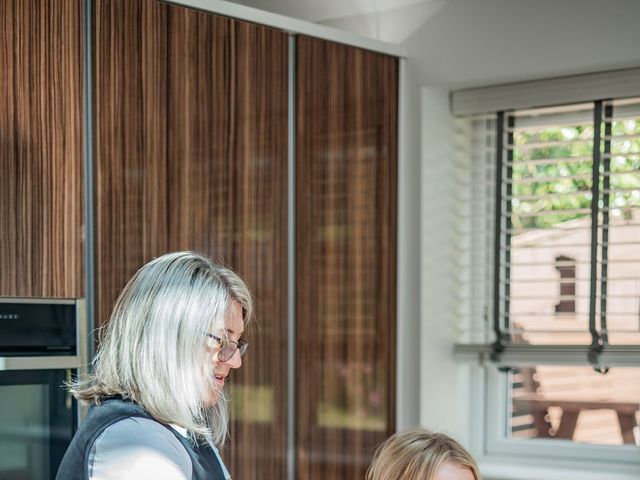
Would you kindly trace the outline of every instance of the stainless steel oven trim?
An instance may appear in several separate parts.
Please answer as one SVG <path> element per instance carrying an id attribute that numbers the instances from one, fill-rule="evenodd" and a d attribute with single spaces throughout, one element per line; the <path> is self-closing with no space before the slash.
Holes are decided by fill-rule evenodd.
<path id="1" fill-rule="evenodd" d="M 80 369 L 82 365 L 81 357 L 78 355 L 76 356 L 54 356 L 44 357 L 40 356 L 36 357 L 0 357 L 0 371 L 23 370 L 40 370 L 63 369 Z"/>
<path id="2" fill-rule="evenodd" d="M 43 304 L 73 304 L 78 303 L 79 300 L 73 299 L 46 298 L 19 297 L 0 297 L 0 303 L 20 303 Z"/>
<path id="3" fill-rule="evenodd" d="M 76 336 L 77 334 L 76 343 L 77 346 L 76 351 L 76 355 L 81 363 L 78 367 L 80 371 L 79 373 L 83 375 L 87 373 L 88 353 L 88 344 L 91 340 L 88 335 L 87 320 L 87 303 L 85 299 L 75 299 L 76 309 Z"/>
<path id="4" fill-rule="evenodd" d="M 78 378 L 85 378 L 88 372 L 89 362 L 88 351 L 89 353 L 89 342 L 93 342 L 93 337 L 89 333 L 89 328 L 87 323 L 88 319 L 88 303 L 84 298 L 76 300 L 77 338 L 77 355 L 79 362 L 77 366 Z M 77 423 L 79 426 L 88 413 L 88 405 L 78 400 L 77 405 Z"/>
<path id="5" fill-rule="evenodd" d="M 0 303 L 20 303 L 43 304 L 63 304 L 76 306 L 76 355 L 64 356 L 0 356 L 0 371 L 21 370 L 27 370 L 74 369 L 78 370 L 79 375 L 85 375 L 87 372 L 87 343 L 88 341 L 86 320 L 87 316 L 85 299 L 28 298 L 12 297 L 0 297 Z"/>

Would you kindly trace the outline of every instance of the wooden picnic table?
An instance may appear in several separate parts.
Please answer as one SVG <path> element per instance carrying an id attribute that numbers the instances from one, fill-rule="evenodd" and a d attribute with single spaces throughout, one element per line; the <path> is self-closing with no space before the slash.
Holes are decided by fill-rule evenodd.
<path id="1" fill-rule="evenodd" d="M 562 409 L 560 424 L 554 437 L 572 440 L 580 412 L 587 410 L 597 410 L 604 409 L 616 411 L 622 435 L 624 444 L 635 444 L 633 432 L 636 422 L 635 414 L 640 408 L 640 404 L 632 402 L 599 401 L 583 400 L 567 400 L 546 398 L 534 393 L 528 393 L 513 398 L 514 409 L 531 412 L 534 418 L 534 425 L 540 437 L 551 437 L 550 424 L 545 418 L 550 407 L 558 407 Z"/>

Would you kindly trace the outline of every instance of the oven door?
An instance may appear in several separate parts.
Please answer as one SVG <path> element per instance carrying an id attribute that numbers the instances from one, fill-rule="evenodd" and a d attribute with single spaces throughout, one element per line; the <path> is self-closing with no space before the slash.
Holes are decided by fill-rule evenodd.
<path id="1" fill-rule="evenodd" d="M 77 411 L 76 402 L 68 391 L 62 385 L 77 373 L 69 368 L 53 368 L 31 369 L 6 369 L 7 365 L 0 365 L 0 387 L 0 480 L 45 480 L 54 479 L 59 465 L 77 426 Z"/>

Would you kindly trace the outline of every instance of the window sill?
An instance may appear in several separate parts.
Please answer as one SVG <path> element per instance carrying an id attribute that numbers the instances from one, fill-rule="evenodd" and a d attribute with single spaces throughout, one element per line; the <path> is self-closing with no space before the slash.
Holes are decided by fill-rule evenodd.
<path id="1" fill-rule="evenodd" d="M 640 476 L 640 467 L 632 465 L 624 466 L 614 463 L 601 462 L 593 465 L 582 462 L 563 462 L 556 465 L 549 462 L 544 466 L 538 464 L 519 461 L 515 464 L 515 459 L 498 459 L 490 457 L 480 458 L 478 464 L 484 480 L 601 480 L 605 478 L 609 480 L 638 480 Z"/>

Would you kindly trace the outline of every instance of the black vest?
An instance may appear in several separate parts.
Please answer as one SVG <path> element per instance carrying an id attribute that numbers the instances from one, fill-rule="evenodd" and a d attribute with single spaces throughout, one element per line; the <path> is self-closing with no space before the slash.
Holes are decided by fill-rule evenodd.
<path id="1" fill-rule="evenodd" d="M 92 406 L 86 418 L 81 424 L 65 454 L 57 473 L 56 480 L 88 480 L 88 458 L 93 444 L 105 429 L 118 421 L 133 417 L 141 417 L 155 421 L 142 407 L 130 401 L 122 400 L 119 396 L 103 400 L 100 406 Z M 191 459 L 193 470 L 192 480 L 225 480 L 224 473 L 216 455 L 208 444 L 196 445 L 189 439 L 184 437 L 179 433 L 167 425 L 163 425 L 174 434 L 184 447 Z"/>

